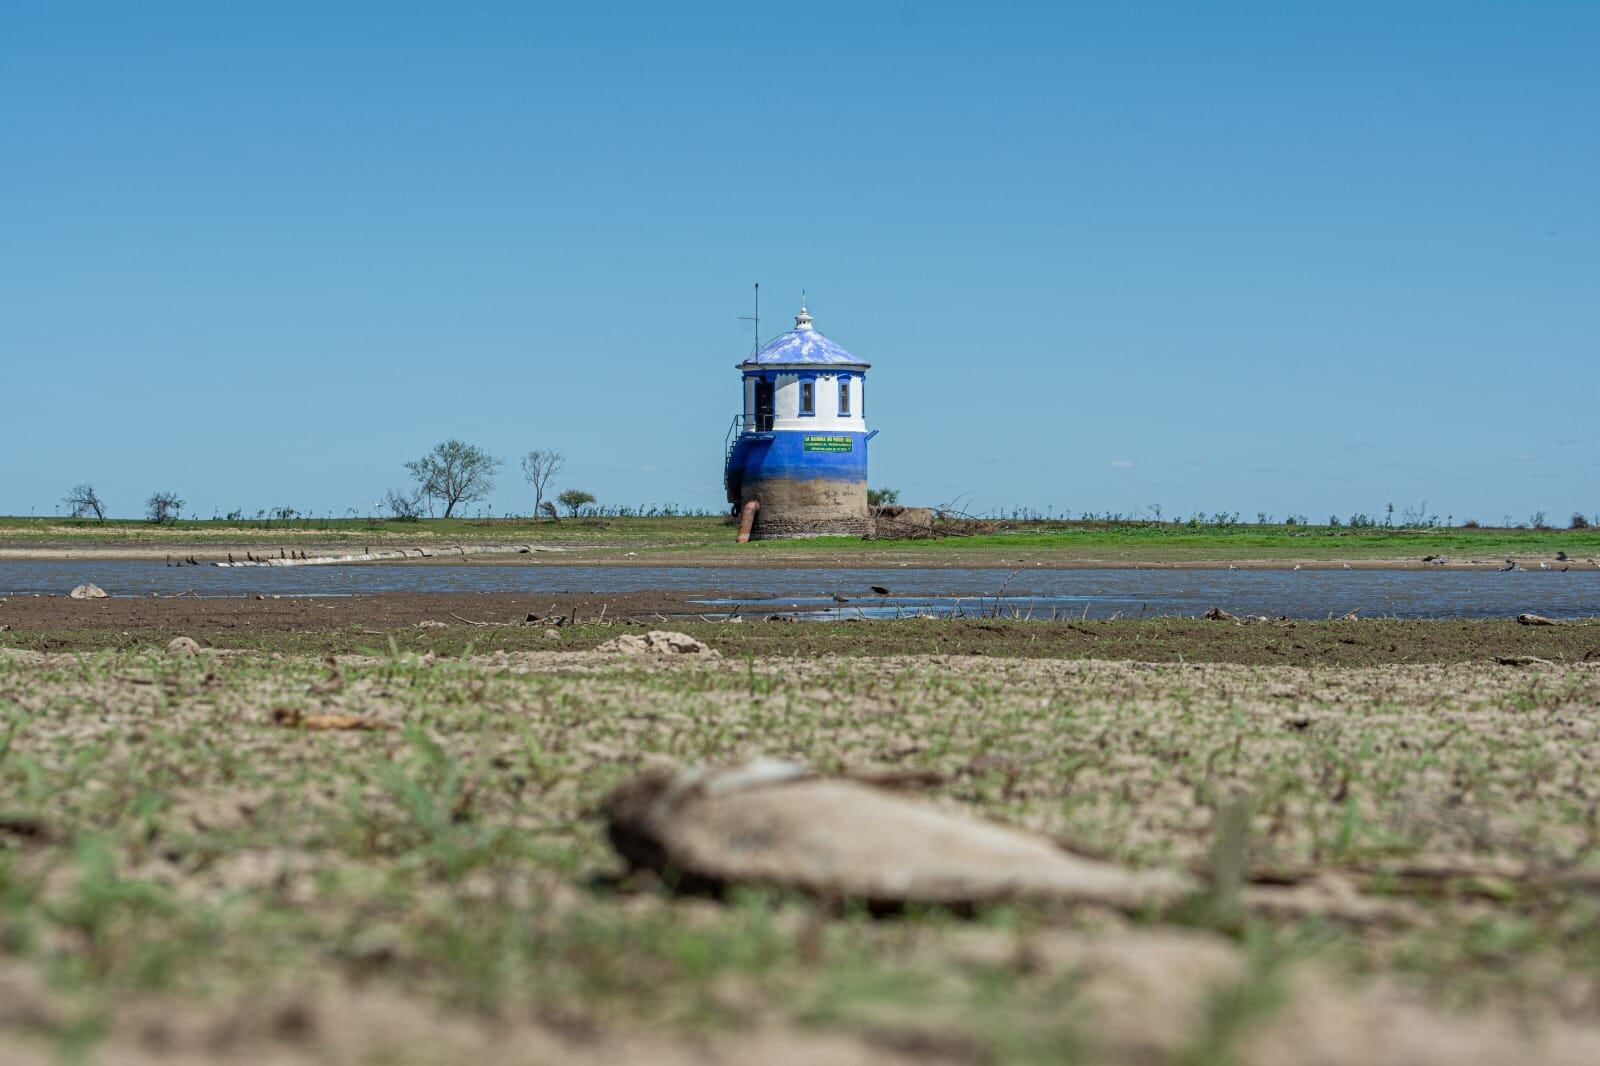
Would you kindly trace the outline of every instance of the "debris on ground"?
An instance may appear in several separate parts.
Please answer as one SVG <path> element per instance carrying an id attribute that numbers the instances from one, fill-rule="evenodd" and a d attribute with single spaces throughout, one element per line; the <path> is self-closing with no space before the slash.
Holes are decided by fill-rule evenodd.
<path id="1" fill-rule="evenodd" d="M 543 631 L 543 635 L 546 639 L 559 640 L 561 639 L 561 635 L 558 629 L 554 628 L 548 628 Z"/>
<path id="2" fill-rule="evenodd" d="M 653 630 L 643 635 L 625 634 L 599 646 L 597 651 L 635 655 L 658 654 L 662 655 L 689 654 L 718 658 L 720 654 L 702 641 L 682 632 Z"/>
<path id="3" fill-rule="evenodd" d="M 273 709 L 271 718 L 275 724 L 288 728 L 295 728 L 313 731 L 371 731 L 389 728 L 387 724 L 375 718 L 365 715 L 349 713 L 308 714 L 296 708 L 280 706 Z"/>
<path id="4" fill-rule="evenodd" d="M 1516 620 L 1519 624 L 1533 626 L 1558 626 L 1570 624 L 1565 621 L 1531 613 L 1522 613 L 1517 616 Z"/>
<path id="5" fill-rule="evenodd" d="M 425 619 L 417 623 L 418 629 L 441 629 L 448 628 L 449 623 L 431 619 Z"/>
<path id="6" fill-rule="evenodd" d="M 1399 925 L 1420 921 L 1419 910 L 1408 901 L 1364 894 L 1347 878 L 1333 871 L 1321 871 L 1313 877 L 1293 885 L 1253 884 L 1244 888 L 1242 902 L 1246 909 L 1258 916 L 1283 920 L 1301 920 L 1318 919 L 1359 926 L 1374 925 Z"/>
<path id="7" fill-rule="evenodd" d="M 100 587 L 92 583 L 86 583 L 73 588 L 68 594 L 70 598 L 79 600 L 108 598 L 108 594 Z"/>
<path id="8" fill-rule="evenodd" d="M 1218 607 L 1213 606 L 1206 611 L 1202 616 L 1203 620 L 1214 621 L 1230 621 L 1237 620 L 1237 616 Z"/>
<path id="9" fill-rule="evenodd" d="M 198 654 L 201 649 L 199 644 L 192 638 L 185 636 L 176 636 L 166 645 L 166 654 L 175 657 L 192 657 Z"/>
<path id="10" fill-rule="evenodd" d="M 802 764 L 764 759 L 724 769 L 649 769 L 617 788 L 604 803 L 611 843 L 632 867 L 670 873 L 680 885 L 716 888 L 751 884 L 791 888 L 829 899 L 857 899 L 884 908 L 919 903 L 958 906 L 1022 899 L 1100 904 L 1131 911 L 1175 901 L 1194 890 L 1188 876 L 1169 870 L 1138 871 L 1069 853 L 1048 839 L 856 781 L 822 778 Z"/>
<path id="11" fill-rule="evenodd" d="M 1555 666 L 1551 660 L 1533 655 L 1507 655 L 1505 656 L 1495 656 L 1495 662 L 1500 665 L 1521 667 L 1534 666 Z"/>

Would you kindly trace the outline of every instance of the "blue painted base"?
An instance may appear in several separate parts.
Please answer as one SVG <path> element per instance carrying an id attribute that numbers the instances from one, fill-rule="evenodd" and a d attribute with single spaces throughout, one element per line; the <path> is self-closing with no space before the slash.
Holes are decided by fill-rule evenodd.
<path id="1" fill-rule="evenodd" d="M 744 499 L 757 498 L 744 490 L 764 482 L 807 482 L 820 480 L 865 486 L 867 481 L 867 440 L 871 434 L 856 432 L 814 432 L 785 430 L 746 434 L 737 439 L 729 457 L 726 481 L 730 504 L 739 505 Z"/>

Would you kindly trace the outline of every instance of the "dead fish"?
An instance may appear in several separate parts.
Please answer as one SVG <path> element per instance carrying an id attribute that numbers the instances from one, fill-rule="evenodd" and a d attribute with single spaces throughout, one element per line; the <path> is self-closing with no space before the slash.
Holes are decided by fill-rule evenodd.
<path id="1" fill-rule="evenodd" d="M 1092 903 L 1133 911 L 1178 900 L 1195 889 L 1188 876 L 1174 870 L 1136 870 L 1070 853 L 1049 839 L 852 780 L 822 778 L 806 765 L 767 758 L 729 768 L 650 769 L 619 786 L 603 803 L 610 841 L 631 867 L 671 873 L 679 886 L 719 888 L 748 884 L 793 888 L 825 899 L 856 899 L 887 907 L 918 903 L 958 906 L 1021 899 Z"/>

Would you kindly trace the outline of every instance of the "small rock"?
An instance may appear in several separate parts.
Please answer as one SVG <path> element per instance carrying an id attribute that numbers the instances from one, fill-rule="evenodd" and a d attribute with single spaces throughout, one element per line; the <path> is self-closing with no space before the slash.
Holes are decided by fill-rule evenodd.
<path id="1" fill-rule="evenodd" d="M 543 636 L 548 639 L 559 640 L 561 639 L 561 635 L 558 629 L 552 628 L 548 628 L 543 631 Z"/>
<path id="2" fill-rule="evenodd" d="M 1205 620 L 1236 620 L 1236 616 L 1218 607 L 1211 607 L 1201 616 Z"/>
<path id="3" fill-rule="evenodd" d="M 637 655 L 657 654 L 661 655 L 680 654 L 692 654 L 715 658 L 720 657 L 719 653 L 702 642 L 684 633 L 672 631 L 650 631 L 642 636 L 635 634 L 626 634 L 600 645 L 598 651 Z"/>
<path id="4" fill-rule="evenodd" d="M 166 647 L 166 652 L 169 656 L 180 657 L 193 657 L 201 651 L 199 644 L 191 638 L 186 636 L 179 636 L 172 639 Z"/>
<path id="5" fill-rule="evenodd" d="M 448 628 L 448 623 L 436 620 L 427 619 L 418 623 L 418 628 L 423 629 L 439 629 Z"/>
<path id="6" fill-rule="evenodd" d="M 76 587 L 71 590 L 68 597 L 81 600 L 105 598 L 109 595 L 98 586 L 92 583 L 87 583 Z"/>

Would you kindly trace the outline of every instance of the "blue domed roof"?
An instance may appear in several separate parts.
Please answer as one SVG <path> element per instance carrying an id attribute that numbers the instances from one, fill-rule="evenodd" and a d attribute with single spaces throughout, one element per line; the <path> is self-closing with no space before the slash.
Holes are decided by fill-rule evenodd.
<path id="1" fill-rule="evenodd" d="M 761 348 L 752 356 L 738 365 L 743 368 L 789 365 L 833 365 L 866 368 L 870 365 L 812 328 L 812 319 L 803 304 L 794 329 L 781 335 Z"/>

